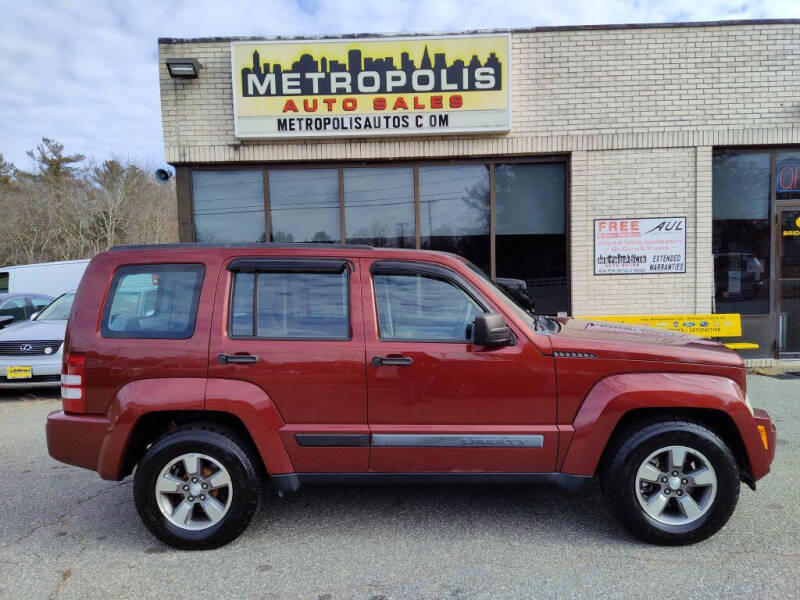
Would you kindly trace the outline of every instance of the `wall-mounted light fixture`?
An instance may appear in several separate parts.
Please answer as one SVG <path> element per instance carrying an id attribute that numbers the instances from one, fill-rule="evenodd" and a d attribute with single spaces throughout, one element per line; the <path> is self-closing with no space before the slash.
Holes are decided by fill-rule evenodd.
<path id="1" fill-rule="evenodd" d="M 200 67 L 198 60 L 194 58 L 168 58 L 166 61 L 166 65 L 170 75 L 173 78 L 198 78 L 199 67 Z"/>

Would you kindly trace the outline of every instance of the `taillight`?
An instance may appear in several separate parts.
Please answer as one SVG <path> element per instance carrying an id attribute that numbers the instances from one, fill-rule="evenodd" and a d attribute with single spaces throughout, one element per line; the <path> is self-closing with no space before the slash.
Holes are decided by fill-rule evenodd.
<path id="1" fill-rule="evenodd" d="M 65 412 L 78 413 L 86 413 L 86 407 L 84 391 L 85 381 L 85 356 L 72 353 L 68 353 L 65 358 L 62 369 L 61 382 L 61 389 L 62 407 Z"/>

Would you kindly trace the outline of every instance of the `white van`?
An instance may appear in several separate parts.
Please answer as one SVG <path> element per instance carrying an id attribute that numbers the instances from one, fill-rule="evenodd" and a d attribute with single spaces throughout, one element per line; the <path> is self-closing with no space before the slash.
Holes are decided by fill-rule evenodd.
<path id="1" fill-rule="evenodd" d="M 89 262 L 89 259 L 75 260 L 0 267 L 0 292 L 20 292 L 44 294 L 56 297 L 65 292 L 76 289 Z"/>

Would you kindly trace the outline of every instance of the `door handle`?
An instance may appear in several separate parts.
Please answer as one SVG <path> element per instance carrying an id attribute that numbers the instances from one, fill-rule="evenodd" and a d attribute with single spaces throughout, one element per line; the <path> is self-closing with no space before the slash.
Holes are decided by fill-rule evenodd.
<path id="1" fill-rule="evenodd" d="M 220 364 L 234 363 L 239 364 L 244 364 L 255 363 L 258 361 L 258 357 L 254 355 L 246 354 L 235 354 L 233 355 L 221 354 L 216 358 Z"/>
<path id="2" fill-rule="evenodd" d="M 388 357 L 374 356 L 371 363 L 375 366 L 407 366 L 413 364 L 413 359 L 410 357 L 395 356 L 397 357 L 390 356 Z"/>

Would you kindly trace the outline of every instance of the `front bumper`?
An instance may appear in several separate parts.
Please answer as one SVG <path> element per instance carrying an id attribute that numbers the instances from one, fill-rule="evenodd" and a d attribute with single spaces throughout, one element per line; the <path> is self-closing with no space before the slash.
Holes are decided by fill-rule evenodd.
<path id="1" fill-rule="evenodd" d="M 0 389 L 20 389 L 50 387 L 59 387 L 62 364 L 61 352 L 48 356 L 41 355 L 17 357 L 4 356 L 0 357 Z M 7 375 L 7 370 L 9 366 L 30 366 L 32 371 L 32 379 L 16 379 L 8 380 Z"/>
<path id="2" fill-rule="evenodd" d="M 756 426 L 759 432 L 759 438 L 762 444 L 765 455 L 766 472 L 769 472 L 769 468 L 775 457 L 776 435 L 776 426 L 772 423 L 770 415 L 765 410 L 756 408 L 753 411 L 753 416 Z"/>

